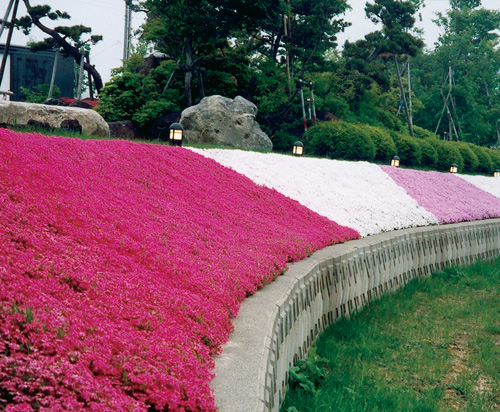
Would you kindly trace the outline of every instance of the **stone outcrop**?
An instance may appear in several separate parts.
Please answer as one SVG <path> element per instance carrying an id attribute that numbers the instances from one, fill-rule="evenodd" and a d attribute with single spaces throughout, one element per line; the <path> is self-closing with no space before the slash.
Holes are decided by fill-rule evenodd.
<path id="1" fill-rule="evenodd" d="M 46 127 L 57 129 L 61 128 L 66 129 L 80 130 L 88 134 L 103 137 L 110 137 L 109 127 L 100 114 L 93 110 L 71 107 L 56 106 L 40 104 L 5 101 L 0 101 L 0 123 L 17 126 L 42 124 Z"/>
<path id="2" fill-rule="evenodd" d="M 184 138 L 186 142 L 197 143 L 209 143 L 249 150 L 272 150 L 272 143 L 268 136 L 263 132 L 255 119 L 257 112 L 256 105 L 238 95 L 234 100 L 216 95 L 203 98 L 199 104 L 183 110 L 180 122 L 184 128 Z"/>

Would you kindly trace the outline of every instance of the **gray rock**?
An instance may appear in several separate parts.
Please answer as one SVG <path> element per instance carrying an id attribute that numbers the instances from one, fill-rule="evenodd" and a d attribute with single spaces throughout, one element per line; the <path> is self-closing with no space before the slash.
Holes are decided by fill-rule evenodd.
<path id="1" fill-rule="evenodd" d="M 113 137 L 130 140 L 138 140 L 142 138 L 141 134 L 139 132 L 131 120 L 125 120 L 123 121 L 109 122 L 108 125 L 110 129 L 110 135 Z"/>
<path id="2" fill-rule="evenodd" d="M 110 133 L 108 125 L 101 115 L 95 111 L 81 108 L 55 106 L 40 104 L 5 101 L 0 101 L 0 122 L 9 125 L 24 125 L 41 123 L 55 129 L 71 126 L 79 125 L 82 131 L 88 134 L 103 137 L 109 137 Z"/>
<path id="3" fill-rule="evenodd" d="M 272 150 L 272 143 L 268 136 L 263 132 L 255 119 L 257 108 L 254 104 L 240 96 L 232 99 L 216 95 L 203 98 L 199 104 L 186 109 L 182 113 L 180 122 L 184 128 L 184 138 L 186 142 L 199 143 L 210 143 L 250 150 Z"/>

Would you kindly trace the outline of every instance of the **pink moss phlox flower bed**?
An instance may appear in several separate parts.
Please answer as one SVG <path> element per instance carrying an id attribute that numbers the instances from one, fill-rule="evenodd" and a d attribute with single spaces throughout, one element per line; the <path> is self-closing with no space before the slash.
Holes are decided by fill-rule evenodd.
<path id="1" fill-rule="evenodd" d="M 277 192 L 257 185 L 241 175 L 191 151 L 180 148 L 116 141 L 85 141 L 0 130 L 0 411 L 79 411 L 215 411 L 214 400 L 209 386 L 213 364 L 212 355 L 217 354 L 231 331 L 231 318 L 236 315 L 242 300 L 281 273 L 289 262 L 298 260 L 327 245 L 359 237 L 356 231 L 338 225 Z"/>
<path id="2" fill-rule="evenodd" d="M 447 223 L 478 220 L 500 217 L 500 199 L 482 190 L 476 186 L 453 174 L 430 171 L 422 171 L 397 168 L 389 166 L 381 166 L 383 170 L 391 176 L 395 182 L 406 189 L 407 193 L 428 211 L 435 215 L 440 223 Z"/>

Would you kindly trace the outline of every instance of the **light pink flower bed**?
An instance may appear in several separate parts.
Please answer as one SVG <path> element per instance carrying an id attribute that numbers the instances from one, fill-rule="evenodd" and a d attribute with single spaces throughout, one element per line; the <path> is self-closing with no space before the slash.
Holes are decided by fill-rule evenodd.
<path id="1" fill-rule="evenodd" d="M 429 171 L 422 171 L 385 166 L 381 166 L 383 170 L 393 178 L 395 182 L 406 189 L 407 193 L 428 211 L 435 215 L 440 223 L 447 223 L 478 220 L 500 217 L 500 199 L 480 189 L 474 185 L 452 174 Z"/>
<path id="2" fill-rule="evenodd" d="M 144 411 L 212 411 L 216 409 L 209 385 L 213 363 L 211 356 L 217 353 L 231 331 L 231 318 L 236 315 L 243 299 L 284 270 L 287 262 L 299 260 L 315 250 L 359 236 L 354 230 L 342 227 L 272 190 L 256 185 L 241 175 L 189 150 L 121 141 L 87 141 L 16 133 L 0 128 L 0 410 L 13 411 L 45 410 Z"/>

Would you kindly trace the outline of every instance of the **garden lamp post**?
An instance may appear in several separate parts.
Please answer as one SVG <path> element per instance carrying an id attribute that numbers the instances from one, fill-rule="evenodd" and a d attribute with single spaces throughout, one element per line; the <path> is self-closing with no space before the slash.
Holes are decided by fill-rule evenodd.
<path id="1" fill-rule="evenodd" d="M 292 151 L 295 156 L 299 156 L 303 155 L 304 148 L 304 144 L 300 141 L 296 141 L 293 145 L 293 149 Z"/>
<path id="2" fill-rule="evenodd" d="M 454 163 L 450 166 L 450 173 L 457 173 L 458 171 L 458 165 Z"/>
<path id="3" fill-rule="evenodd" d="M 494 177 L 500 177 L 500 169 L 496 169 L 493 174 Z"/>
<path id="4" fill-rule="evenodd" d="M 400 158 L 398 156 L 394 156 L 391 161 L 391 166 L 398 167 L 400 166 Z"/>
<path id="5" fill-rule="evenodd" d="M 182 146 L 183 138 L 183 126 L 179 123 L 173 123 L 169 128 L 169 141 L 174 145 L 178 146 Z"/>

